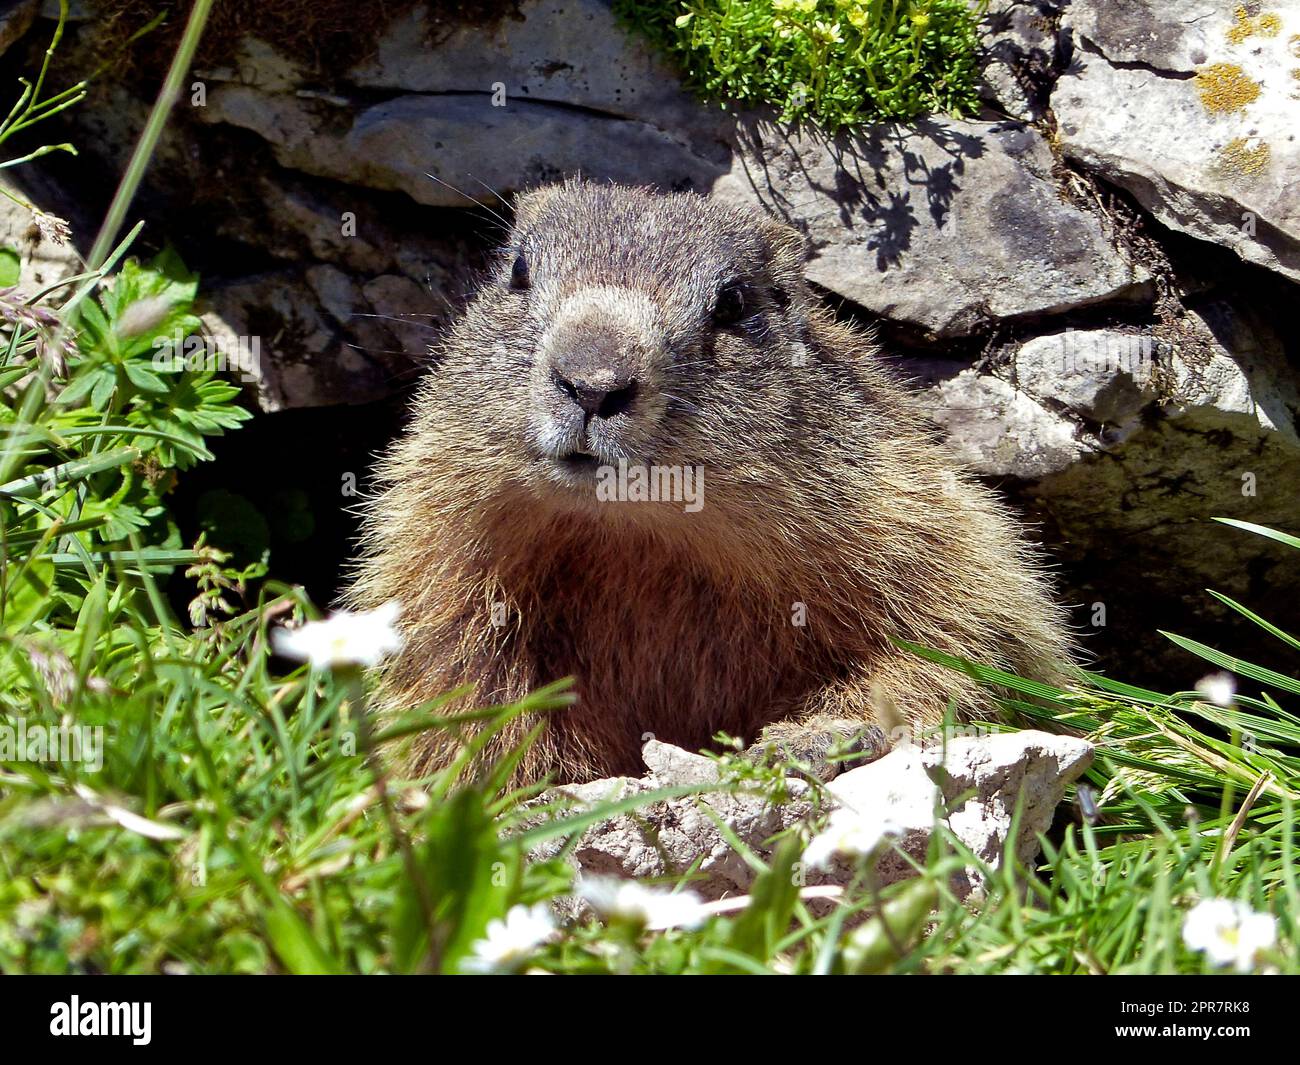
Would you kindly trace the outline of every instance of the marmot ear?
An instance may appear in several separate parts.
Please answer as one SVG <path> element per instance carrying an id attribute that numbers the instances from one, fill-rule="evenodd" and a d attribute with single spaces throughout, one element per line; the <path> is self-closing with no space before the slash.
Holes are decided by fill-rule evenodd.
<path id="1" fill-rule="evenodd" d="M 528 229 L 541 215 L 547 206 L 563 189 L 563 184 L 557 183 L 532 189 L 518 194 L 514 201 L 514 229 L 519 230 Z"/>
<path id="2" fill-rule="evenodd" d="M 768 245 L 776 272 L 787 272 L 801 276 L 808 253 L 808 241 L 802 233 L 791 225 L 777 219 L 771 215 L 760 211 L 761 229 L 765 240 Z"/>

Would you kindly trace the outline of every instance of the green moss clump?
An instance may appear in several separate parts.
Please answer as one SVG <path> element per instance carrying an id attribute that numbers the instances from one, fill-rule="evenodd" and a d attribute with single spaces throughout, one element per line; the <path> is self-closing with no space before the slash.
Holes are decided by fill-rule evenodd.
<path id="1" fill-rule="evenodd" d="M 778 107 L 783 121 L 811 120 L 831 132 L 873 121 L 913 119 L 929 113 L 971 114 L 976 110 L 979 67 L 978 19 L 987 1 L 947 0 L 698 0 L 677 3 L 660 0 L 615 0 L 614 9 L 626 25 L 645 35 L 677 61 L 691 90 L 722 103 L 765 104 Z"/>

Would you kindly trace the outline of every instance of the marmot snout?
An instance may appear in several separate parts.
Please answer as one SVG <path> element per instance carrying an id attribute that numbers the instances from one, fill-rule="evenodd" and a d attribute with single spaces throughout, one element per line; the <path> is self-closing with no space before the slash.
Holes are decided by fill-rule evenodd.
<path id="1" fill-rule="evenodd" d="M 413 424 L 381 463 L 351 602 L 359 607 L 399 599 L 408 647 L 379 677 L 383 703 L 399 711 L 466 684 L 479 704 L 504 703 L 559 677 L 574 676 L 577 703 L 550 717 L 522 772 L 527 780 L 551 771 L 568 780 L 636 771 L 644 735 L 700 749 L 720 730 L 750 740 L 774 722 L 873 722 L 873 706 L 885 700 L 914 724 L 938 722 L 951 701 L 968 716 L 987 712 L 990 698 L 973 681 L 897 650 L 894 636 L 1045 680 L 1069 675 L 1069 643 L 1038 566 L 994 497 L 955 466 L 910 397 L 882 365 L 868 338 L 821 310 L 802 277 L 805 243 L 797 232 L 767 217 L 691 195 L 571 183 L 521 197 L 511 238 L 494 273 L 446 339 L 416 397 Z M 417 773 L 448 763 L 464 738 L 429 733 L 415 744 L 411 767 Z M 533 723 L 523 722 L 495 746 L 504 750 Z"/>

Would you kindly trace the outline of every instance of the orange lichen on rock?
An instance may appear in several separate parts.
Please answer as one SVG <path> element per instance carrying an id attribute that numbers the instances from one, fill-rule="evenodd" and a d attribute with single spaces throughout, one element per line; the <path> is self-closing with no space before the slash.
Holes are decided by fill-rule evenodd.
<path id="1" fill-rule="evenodd" d="M 1225 31 L 1230 44 L 1240 44 L 1251 36 L 1276 37 L 1281 29 L 1281 19 L 1274 11 L 1251 16 L 1244 6 L 1238 6 L 1234 13 L 1234 23 Z"/>
<path id="2" fill-rule="evenodd" d="M 1237 137 L 1225 144 L 1216 154 L 1213 165 L 1214 170 L 1226 176 L 1242 179 L 1254 177 L 1264 170 L 1269 163 L 1271 152 L 1269 145 L 1257 138 Z"/>
<path id="3" fill-rule="evenodd" d="M 1194 81 L 1203 104 L 1209 112 L 1224 113 L 1241 110 L 1260 96 L 1260 85 L 1246 75 L 1240 66 L 1230 63 L 1215 63 L 1199 69 Z"/>

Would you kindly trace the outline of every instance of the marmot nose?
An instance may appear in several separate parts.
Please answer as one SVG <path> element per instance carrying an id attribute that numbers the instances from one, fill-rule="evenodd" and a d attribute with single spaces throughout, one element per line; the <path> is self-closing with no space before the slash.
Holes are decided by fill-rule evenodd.
<path id="1" fill-rule="evenodd" d="M 628 371 L 620 371 L 609 368 L 600 368 L 577 373 L 564 374 L 553 368 L 553 378 L 558 389 L 582 410 L 587 417 L 610 418 L 629 410 L 638 387 L 635 377 Z"/>

